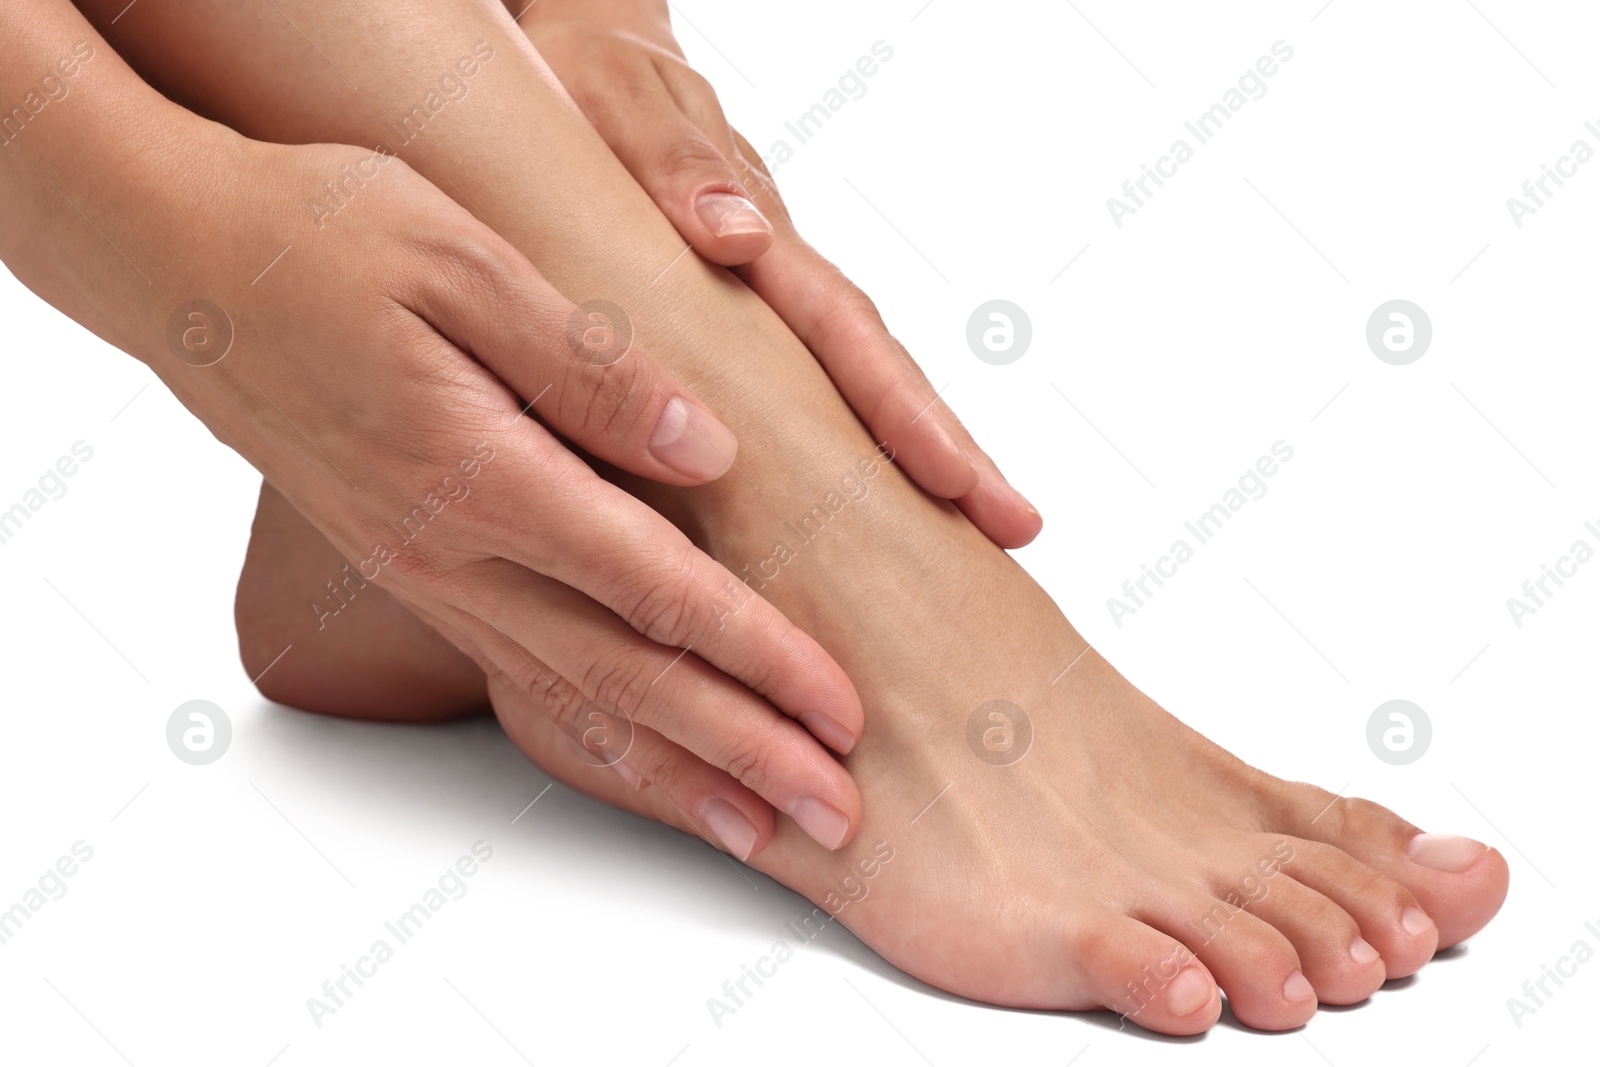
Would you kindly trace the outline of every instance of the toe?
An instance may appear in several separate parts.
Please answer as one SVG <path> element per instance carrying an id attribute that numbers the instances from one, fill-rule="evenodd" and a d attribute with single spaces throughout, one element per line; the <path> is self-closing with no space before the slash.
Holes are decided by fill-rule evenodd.
<path id="1" fill-rule="evenodd" d="M 1279 931 L 1289 940 L 1320 1003 L 1346 1005 L 1360 1002 L 1376 991 L 1387 977 L 1380 950 L 1364 938 L 1356 919 L 1331 899 L 1281 871 L 1261 882 L 1256 897 L 1246 905 L 1249 912 Z"/>
<path id="2" fill-rule="evenodd" d="M 1264 920 L 1222 900 L 1190 889 L 1175 891 L 1135 916 L 1186 944 L 1224 989 L 1235 1017 L 1245 1025 L 1262 1030 L 1285 1030 L 1300 1026 L 1316 1014 L 1317 994 L 1302 970 L 1301 961 L 1288 938 Z"/>
<path id="3" fill-rule="evenodd" d="M 1301 839 L 1291 839 L 1282 872 L 1337 904 L 1357 924 L 1362 938 L 1380 953 L 1386 978 L 1400 978 L 1414 973 L 1431 958 L 1439 944 L 1439 931 L 1415 896 L 1401 883 L 1329 844 Z"/>
<path id="4" fill-rule="evenodd" d="M 1215 981 L 1205 968 L 1181 942 L 1135 919 L 1107 910 L 1097 909 L 1077 918 L 1069 927 L 1066 957 L 1072 970 L 1066 1000 L 1079 1000 L 1084 1007 L 1098 1003 L 1146 1029 L 1172 1035 L 1192 1035 L 1210 1028 L 1220 1016 L 1221 998 Z"/>
<path id="5" fill-rule="evenodd" d="M 1407 888 L 1438 929 L 1438 947 L 1448 947 L 1475 933 L 1491 920 L 1504 902 L 1510 875 L 1503 857 L 1495 850 L 1471 839 L 1425 833 L 1384 807 L 1358 798 L 1336 798 L 1324 791 L 1301 786 L 1295 792 L 1287 832 L 1335 846 Z"/>

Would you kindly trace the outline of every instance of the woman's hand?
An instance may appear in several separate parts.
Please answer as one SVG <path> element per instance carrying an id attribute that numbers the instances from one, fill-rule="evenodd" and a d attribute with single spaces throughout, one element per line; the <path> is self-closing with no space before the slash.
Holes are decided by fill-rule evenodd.
<path id="1" fill-rule="evenodd" d="M 346 146 L 267 146 L 185 114 L 181 120 L 128 119 L 130 133 L 95 158 L 53 160 L 52 175 L 8 169 L 6 187 L 37 232 L 0 244 L 14 273 L 33 289 L 148 364 L 218 438 L 245 456 L 370 581 L 390 590 L 506 686 L 561 723 L 597 764 L 619 761 L 673 793 L 740 857 L 760 850 L 773 833 L 773 804 L 831 849 L 853 836 L 861 814 L 855 783 L 816 738 L 846 752 L 862 732 L 862 707 L 849 680 L 823 649 L 646 506 L 599 478 L 560 437 L 621 468 L 674 485 L 698 484 L 726 471 L 735 449 L 731 434 L 646 353 L 620 344 L 602 313 L 573 308 L 520 253 L 399 160 Z M 700 761 L 727 772 L 709 797 Z M 310 612 L 328 590 L 304 589 Z"/>
<path id="2" fill-rule="evenodd" d="M 876 438 L 894 449 L 896 460 L 927 492 L 952 500 L 998 545 L 1012 549 L 1032 541 L 1043 524 L 1037 512 L 1005 479 L 935 392 L 910 355 L 890 334 L 870 299 L 798 235 L 769 172 L 746 140 L 730 126 L 710 85 L 686 63 L 671 29 L 665 0 L 506 0 L 526 34 L 613 151 L 684 237 L 704 258 L 736 270 L 809 347 Z"/>

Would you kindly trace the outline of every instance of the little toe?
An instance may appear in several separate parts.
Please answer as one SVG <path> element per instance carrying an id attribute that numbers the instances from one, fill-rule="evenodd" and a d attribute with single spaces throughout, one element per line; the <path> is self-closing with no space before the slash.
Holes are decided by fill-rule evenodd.
<path id="1" fill-rule="evenodd" d="M 1149 1030 L 1172 1035 L 1192 1035 L 1209 1029 L 1220 1016 L 1221 998 L 1216 981 L 1185 945 L 1134 918 L 1098 908 L 1070 924 L 1066 957 L 1073 968 L 1068 999 L 1103 1006 Z"/>

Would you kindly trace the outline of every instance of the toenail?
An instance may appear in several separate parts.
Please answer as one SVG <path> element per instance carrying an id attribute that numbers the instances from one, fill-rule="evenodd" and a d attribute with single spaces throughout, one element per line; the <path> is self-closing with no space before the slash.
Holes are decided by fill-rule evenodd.
<path id="1" fill-rule="evenodd" d="M 839 754 L 848 754 L 854 746 L 855 740 L 842 726 L 832 719 L 818 712 L 807 712 L 800 716 L 801 724 L 819 740 Z"/>
<path id="2" fill-rule="evenodd" d="M 1482 843 L 1465 837 L 1445 834 L 1420 833 L 1411 839 L 1408 849 L 1409 858 L 1417 864 L 1448 873 L 1458 873 L 1465 870 L 1478 860 L 1489 848 Z"/>
<path id="3" fill-rule="evenodd" d="M 741 860 L 748 859 L 758 836 L 754 826 L 730 803 L 720 798 L 712 797 L 703 802 L 698 809 L 699 817 L 730 852 Z"/>
<path id="4" fill-rule="evenodd" d="M 1206 976 L 1197 968 L 1186 968 L 1168 985 L 1166 999 L 1168 1010 L 1174 1017 L 1182 1017 L 1199 1010 L 1209 1003 L 1212 997 L 1212 985 Z"/>
<path id="5" fill-rule="evenodd" d="M 844 815 L 824 802 L 812 797 L 800 797 L 790 808 L 788 813 L 805 832 L 829 850 L 836 849 L 842 844 L 849 829 L 849 823 Z"/>
<path id="6" fill-rule="evenodd" d="M 1419 908 L 1407 908 L 1402 915 L 1402 927 L 1410 935 L 1414 937 L 1424 934 L 1434 925 L 1430 917 Z"/>
<path id="7" fill-rule="evenodd" d="M 1358 964 L 1365 965 L 1372 963 L 1380 959 L 1380 954 L 1377 949 L 1364 939 L 1359 937 L 1350 945 L 1350 955 Z"/>
<path id="8" fill-rule="evenodd" d="M 1315 998 L 1315 992 L 1311 984 L 1300 970 L 1294 970 L 1286 979 L 1283 986 L 1283 994 L 1286 1000 L 1295 1001 L 1309 1000 Z"/>

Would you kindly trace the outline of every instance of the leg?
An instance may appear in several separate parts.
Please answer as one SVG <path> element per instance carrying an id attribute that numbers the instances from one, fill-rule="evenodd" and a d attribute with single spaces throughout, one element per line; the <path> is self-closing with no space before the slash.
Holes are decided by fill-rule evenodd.
<path id="1" fill-rule="evenodd" d="M 487 66 L 469 107 L 406 146 L 409 160 L 442 187 L 456 191 L 577 299 L 602 295 L 626 307 L 640 336 L 741 435 L 738 475 L 693 491 L 633 487 L 821 641 L 850 673 L 868 707 L 868 734 L 847 759 L 867 807 L 861 835 L 843 855 L 826 853 L 786 819 L 755 865 L 810 896 L 897 965 L 938 986 L 980 999 L 1027 1007 L 1114 1008 L 1157 1030 L 1191 1034 L 1217 1019 L 1219 984 L 1242 1022 L 1271 1030 L 1299 1025 L 1318 1002 L 1351 1003 L 1483 926 L 1502 903 L 1508 875 L 1500 855 L 1474 843 L 1428 836 L 1379 806 L 1277 779 L 1248 767 L 1170 717 L 1093 653 L 1034 582 L 954 510 L 919 493 L 876 448 L 807 353 L 759 301 L 725 274 L 685 256 L 677 236 L 549 87 L 535 57 L 507 44 L 502 66 Z M 684 825 L 650 790 L 630 793 L 560 750 L 544 718 L 502 698 L 496 710 L 519 744 L 581 788 Z M 404 53 L 354 75 L 376 99 L 406 97 L 385 69 L 442 70 L 484 30 L 419 20 Z M 311 117 L 268 115 L 261 124 L 303 139 L 381 140 L 381 110 L 331 85 Z M 1017 762 L 1003 766 L 1004 722 L 988 718 L 994 700 L 1015 704 L 1032 723 L 1032 744 Z M 227 72 L 241 94 L 258 88 L 247 63 Z M 229 118 L 249 124 L 248 99 Z"/>

